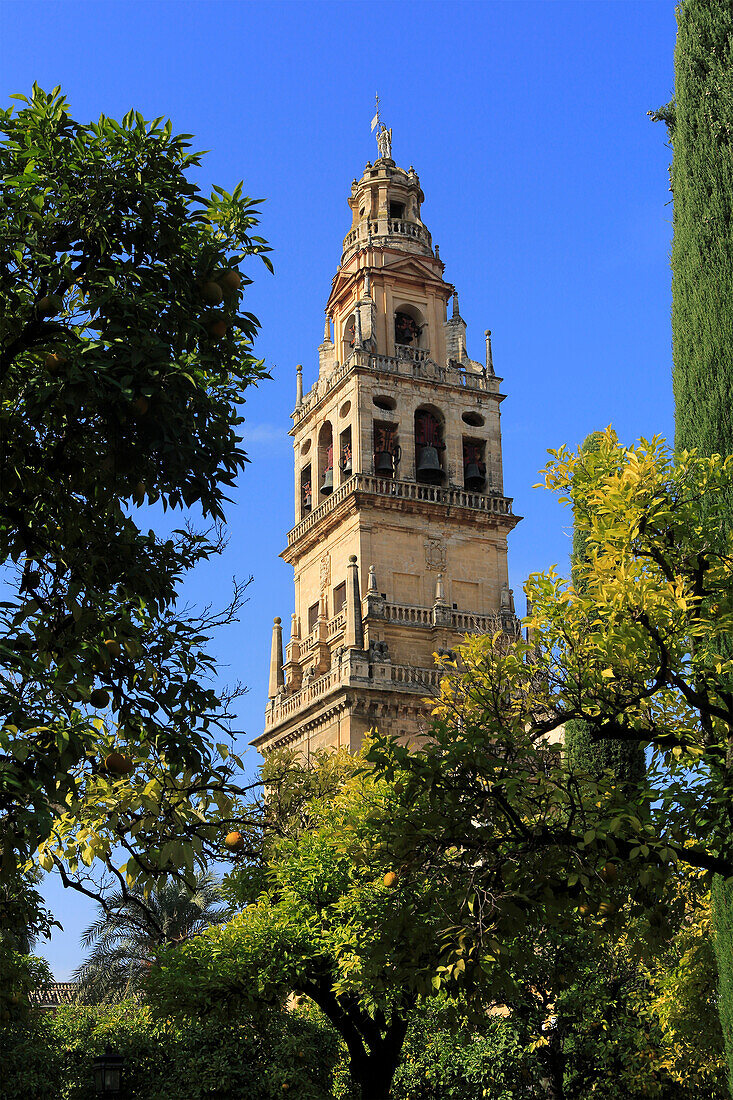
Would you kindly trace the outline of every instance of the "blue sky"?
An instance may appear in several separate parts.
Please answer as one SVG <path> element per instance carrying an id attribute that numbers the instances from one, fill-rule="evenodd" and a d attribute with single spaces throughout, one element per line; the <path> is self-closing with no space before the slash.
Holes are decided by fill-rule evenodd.
<path id="1" fill-rule="evenodd" d="M 28 91 L 34 80 L 46 88 L 61 84 L 79 121 L 138 109 L 148 117 L 169 116 L 176 130 L 195 134 L 195 148 L 210 150 L 198 177 L 203 186 L 245 184 L 245 192 L 263 198 L 262 231 L 274 247 L 275 277 L 256 264 L 247 306 L 263 322 L 258 348 L 274 378 L 247 396 L 245 442 L 251 459 L 229 511 L 230 545 L 223 559 L 197 572 L 185 594 L 201 602 L 224 602 L 234 574 L 255 576 L 241 622 L 220 635 L 216 645 L 223 679 L 241 678 L 250 688 L 239 709 L 242 745 L 261 730 L 272 618 L 292 611 L 291 570 L 278 558 L 293 517 L 290 428 L 296 363 L 303 362 L 306 386 L 315 379 L 326 298 L 350 221 L 346 200 L 352 180 L 377 153 L 369 128 L 377 90 L 398 165 L 417 168 L 425 194 L 423 215 L 460 296 L 471 356 L 482 358 L 484 328 L 492 329 L 495 367 L 504 380 L 503 426 L 505 490 L 524 519 L 510 538 L 510 574 L 517 594 L 529 572 L 567 561 L 571 517 L 535 484 L 549 447 L 578 444 L 589 431 L 612 424 L 624 440 L 672 432 L 669 257 L 671 214 L 665 129 L 646 115 L 672 96 L 675 20 L 672 0 L 544 2 L 272 2 L 73 2 L 8 0 L 4 6 L 0 66 L 3 96 Z M 48 898 L 64 928 L 44 950 L 60 980 L 79 961 L 78 932 L 91 918 L 92 907 L 49 883 Z"/>

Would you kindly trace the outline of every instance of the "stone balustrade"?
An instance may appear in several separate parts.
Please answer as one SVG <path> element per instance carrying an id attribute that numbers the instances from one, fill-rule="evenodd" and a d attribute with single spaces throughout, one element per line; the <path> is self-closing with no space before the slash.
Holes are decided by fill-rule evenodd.
<path id="1" fill-rule="evenodd" d="M 384 603 L 384 618 L 391 622 L 402 625 L 415 625 L 432 627 L 434 623 L 433 616 L 433 609 L 419 606 Z"/>
<path id="2" fill-rule="evenodd" d="M 509 621 L 507 615 L 503 618 L 500 612 L 481 614 L 442 607 L 430 607 L 396 604 L 384 602 L 384 619 L 398 625 L 408 625 L 423 626 L 431 628 L 435 626 L 447 626 L 458 633 L 467 634 L 494 634 L 498 631 L 515 632 L 512 621 L 511 629 L 507 630 Z"/>
<path id="3" fill-rule="evenodd" d="M 512 516 L 512 499 L 498 495 L 490 495 L 459 488 L 445 488 L 440 486 L 362 474 L 354 474 L 322 503 L 295 526 L 288 534 L 288 548 L 326 516 L 333 511 L 350 495 L 357 492 L 369 493 L 377 496 L 405 500 L 412 500 L 468 509 L 500 516 Z"/>
<path id="4" fill-rule="evenodd" d="M 346 611 L 344 607 L 339 613 L 329 620 L 328 627 L 328 640 L 330 641 L 344 631 L 346 620 Z"/>
<path id="5" fill-rule="evenodd" d="M 279 696 L 267 706 L 265 725 L 266 730 L 278 725 L 299 711 L 314 703 L 337 688 L 354 682 L 353 668 L 349 660 L 344 660 L 293 694 Z M 369 677 L 357 676 L 357 683 L 361 687 L 372 685 L 376 690 L 387 684 L 401 685 L 405 690 L 416 693 L 433 694 L 438 690 L 443 672 L 439 669 L 397 665 L 382 663 L 367 666 L 366 661 L 361 662 L 369 671 Z"/>
<path id="6" fill-rule="evenodd" d="M 411 666 L 388 665 L 390 682 L 396 683 L 420 686 L 422 688 L 439 688 L 441 679 L 444 674 L 441 669 L 428 669 Z"/>
<path id="7" fill-rule="evenodd" d="M 279 723 L 287 718 L 297 711 L 315 701 L 337 686 L 348 681 L 348 675 L 343 675 L 349 666 L 334 665 L 329 671 L 291 695 L 278 697 L 266 710 L 266 728 Z"/>
<path id="8" fill-rule="evenodd" d="M 409 221 L 403 219 L 387 218 L 382 224 L 384 230 L 380 226 L 379 220 L 368 220 L 361 223 L 349 232 L 344 239 L 344 253 L 348 252 L 360 242 L 367 244 L 370 240 L 383 242 L 386 236 L 395 236 L 415 240 L 432 249 L 432 238 L 430 233 L 423 224 Z"/>
<path id="9" fill-rule="evenodd" d="M 417 348 L 410 345 L 396 344 L 395 348 L 398 360 L 407 360 L 415 364 L 419 364 L 427 362 L 430 358 L 430 349 L 426 348 Z"/>

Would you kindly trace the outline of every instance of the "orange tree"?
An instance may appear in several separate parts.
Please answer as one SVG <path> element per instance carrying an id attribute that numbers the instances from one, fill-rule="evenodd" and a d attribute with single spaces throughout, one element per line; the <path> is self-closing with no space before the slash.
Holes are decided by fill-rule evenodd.
<path id="1" fill-rule="evenodd" d="M 243 586 L 222 615 L 186 613 L 176 604 L 181 582 L 190 569 L 221 550 L 225 497 L 246 460 L 240 435 L 242 391 L 267 375 L 251 352 L 258 320 L 242 309 L 245 260 L 258 254 L 270 268 L 265 241 L 253 235 L 258 212 L 241 188 L 204 195 L 189 176 L 202 160 L 169 123 L 130 111 L 122 121 L 75 122 L 58 87 L 48 94 L 34 85 L 31 97 L 0 113 L 0 552 L 3 586 L 0 607 L 0 875 L 13 881 L 31 858 L 83 890 L 79 872 L 100 858 L 121 880 L 148 884 L 159 872 L 188 873 L 221 838 L 236 790 L 237 759 L 228 756 L 226 744 L 231 695 L 214 689 L 207 642 L 212 629 L 235 616 Z M 138 507 L 156 502 L 165 510 L 196 505 L 210 528 L 201 534 L 187 524 L 160 536 L 139 520 Z M 3 891 L 5 926 L 13 920 L 12 891 Z"/>
<path id="2" fill-rule="evenodd" d="M 719 547 L 720 510 L 733 482 L 733 459 L 684 453 L 674 458 L 659 439 L 623 448 L 609 430 L 595 452 L 554 452 L 545 474 L 547 484 L 573 505 L 576 523 L 586 534 L 587 554 L 578 588 L 552 570 L 528 580 L 530 640 L 507 646 L 498 638 L 473 638 L 463 647 L 461 674 L 447 675 L 436 704 L 432 741 L 413 754 L 382 737 L 369 754 L 388 778 L 399 776 L 406 795 L 394 818 L 392 839 L 398 859 L 410 866 L 463 868 L 469 886 L 453 924 L 454 964 L 470 970 L 473 957 L 485 962 L 487 942 L 496 956 L 506 955 L 515 930 L 538 916 L 548 925 L 568 912 L 612 914 L 617 903 L 608 895 L 618 881 L 660 925 L 666 919 L 656 900 L 674 864 L 733 877 L 733 850 L 729 840 L 733 799 L 733 701 L 729 689 L 733 665 L 721 655 L 720 641 L 733 629 L 733 552 Z M 590 772 L 571 765 L 562 747 L 562 726 L 570 719 L 586 722 L 593 739 L 637 742 L 646 747 L 649 763 L 645 779 L 630 790 L 611 769 Z"/>
<path id="3" fill-rule="evenodd" d="M 464 903 L 475 870 L 457 848 L 443 860 L 410 858 L 393 840 L 393 823 L 403 821 L 414 795 L 404 774 L 385 781 L 356 757 L 320 754 L 310 768 L 269 760 L 267 766 L 268 799 L 260 806 L 263 836 L 260 859 L 242 857 L 226 888 L 231 903 L 242 910 L 232 920 L 181 945 L 161 949 L 144 985 L 156 1012 L 213 1022 L 267 1007 L 282 1007 L 293 993 L 315 1002 L 340 1035 L 355 1094 L 373 1100 L 392 1095 L 410 1100 L 440 1096 L 510 1095 L 618 1100 L 634 1098 L 717 1100 L 723 1095 L 714 1068 L 723 1048 L 714 1009 L 714 968 L 694 925 L 702 885 L 672 876 L 664 885 L 664 906 L 645 907 L 606 871 L 593 908 L 567 906 L 549 923 L 536 869 L 538 903 L 523 909 L 514 898 L 515 913 L 497 933 L 459 955 L 455 941 L 466 940 Z M 297 1062 L 281 1076 L 283 1088 L 297 1088 Z M 334 1096 L 354 1095 L 340 1073 Z M 674 1038 L 663 1035 L 662 1017 Z M 500 1015 L 486 1012 L 499 1003 Z"/>
<path id="4" fill-rule="evenodd" d="M 315 1002 L 339 1034 L 347 1048 L 350 1074 L 362 1100 L 387 1100 L 409 1025 L 419 1006 L 442 986 L 437 972 L 443 948 L 439 933 L 454 905 L 449 900 L 456 889 L 449 874 L 427 876 L 410 873 L 395 865 L 384 830 L 401 795 L 392 783 L 377 779 L 360 756 L 319 754 L 309 768 L 271 760 L 265 774 L 269 795 L 262 808 L 264 841 L 259 862 L 242 858 L 242 868 L 229 876 L 228 893 L 233 903 L 244 908 L 229 923 L 207 930 L 184 945 L 162 949 L 146 983 L 151 1003 L 163 1014 L 224 1015 L 261 1005 L 282 1006 L 292 993 Z"/>

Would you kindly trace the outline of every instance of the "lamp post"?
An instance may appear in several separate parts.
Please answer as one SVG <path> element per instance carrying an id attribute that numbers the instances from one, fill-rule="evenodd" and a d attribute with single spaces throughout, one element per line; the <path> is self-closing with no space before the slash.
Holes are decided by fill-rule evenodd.
<path id="1" fill-rule="evenodd" d="M 94 1058 L 93 1067 L 95 1089 L 97 1096 L 118 1096 L 121 1088 L 121 1071 L 124 1057 L 115 1053 L 108 1044 L 104 1053 Z"/>

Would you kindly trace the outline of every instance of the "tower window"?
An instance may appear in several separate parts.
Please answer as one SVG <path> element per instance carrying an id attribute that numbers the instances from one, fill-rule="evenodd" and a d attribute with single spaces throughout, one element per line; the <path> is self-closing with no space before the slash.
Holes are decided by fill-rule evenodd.
<path id="1" fill-rule="evenodd" d="M 327 421 L 322 426 L 319 433 L 318 442 L 319 495 L 319 500 L 325 499 L 333 490 L 334 485 L 333 472 L 333 434 L 331 424 Z"/>
<path id="2" fill-rule="evenodd" d="M 389 214 L 390 218 L 399 220 L 403 219 L 405 209 L 404 204 L 396 202 L 390 202 L 389 207 Z"/>
<path id="3" fill-rule="evenodd" d="M 345 605 L 346 599 L 346 582 L 344 581 L 335 587 L 333 591 L 333 611 L 334 615 L 338 615 Z"/>
<path id="4" fill-rule="evenodd" d="M 301 517 L 307 515 L 312 510 L 312 485 L 311 466 L 310 463 L 301 470 Z"/>
<path id="5" fill-rule="evenodd" d="M 350 478 L 353 472 L 352 438 L 350 426 L 340 433 L 339 442 L 339 463 L 341 472 L 341 476 L 340 480 L 342 483 Z"/>
<path id="6" fill-rule="evenodd" d="M 408 303 L 398 305 L 394 315 L 394 334 L 395 342 L 398 346 L 424 349 L 428 346 L 426 342 L 429 334 L 428 326 L 422 314 L 418 308 Z"/>
<path id="7" fill-rule="evenodd" d="M 417 345 L 419 341 L 420 328 L 417 323 L 412 317 L 405 313 L 398 311 L 395 315 L 395 342 L 404 345 Z"/>
<path id="8" fill-rule="evenodd" d="M 485 442 L 481 440 L 463 438 L 463 456 L 464 484 L 465 488 L 471 491 L 482 492 L 486 484 Z"/>
<path id="9" fill-rule="evenodd" d="M 356 344 L 357 337 L 356 316 L 352 313 L 345 322 L 343 328 L 342 350 L 343 360 L 345 361 L 349 358 Z"/>
<path id="10" fill-rule="evenodd" d="M 432 412 L 426 409 L 420 409 L 415 414 L 415 430 L 416 472 L 417 480 L 429 484 L 439 484 L 443 478 L 441 454 L 446 448 L 443 440 L 441 419 Z"/>
<path id="11" fill-rule="evenodd" d="M 310 634 L 316 627 L 318 619 L 319 603 L 317 602 L 309 607 L 308 612 L 308 633 Z"/>
<path id="12" fill-rule="evenodd" d="M 395 425 L 385 422 L 378 422 L 374 421 L 374 471 L 376 476 L 386 478 L 395 478 L 401 454 Z"/>

